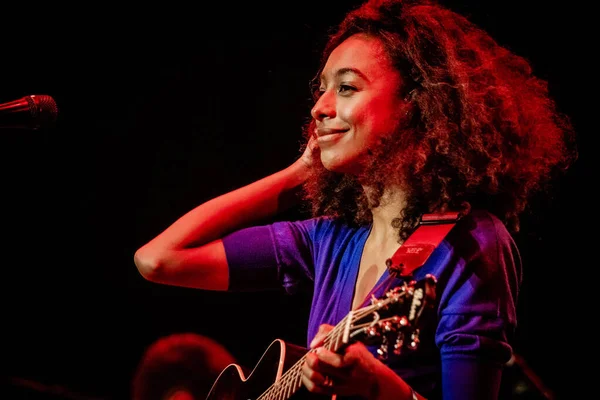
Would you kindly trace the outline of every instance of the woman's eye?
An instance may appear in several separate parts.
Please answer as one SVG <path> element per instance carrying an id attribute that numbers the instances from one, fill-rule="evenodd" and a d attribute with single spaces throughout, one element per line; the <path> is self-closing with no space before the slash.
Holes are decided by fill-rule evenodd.
<path id="1" fill-rule="evenodd" d="M 352 86 L 348 85 L 340 85 L 338 91 L 340 93 L 345 93 L 350 92 L 355 90 L 356 89 Z"/>
<path id="2" fill-rule="evenodd" d="M 350 85 L 342 84 L 343 85 L 339 85 L 337 89 L 337 93 L 342 94 L 348 94 L 351 92 L 356 91 L 356 88 Z M 327 89 L 325 88 L 315 88 L 317 89 L 313 89 L 313 93 L 312 93 L 314 101 L 316 101 L 325 93 Z"/>

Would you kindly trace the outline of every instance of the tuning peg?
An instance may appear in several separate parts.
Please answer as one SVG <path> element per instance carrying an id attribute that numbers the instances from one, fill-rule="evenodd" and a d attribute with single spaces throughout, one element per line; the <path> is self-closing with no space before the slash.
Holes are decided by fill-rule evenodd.
<path id="1" fill-rule="evenodd" d="M 419 334 L 419 330 L 417 328 L 411 335 L 411 341 L 409 347 L 410 349 L 415 350 L 416 350 L 420 342 Z"/>
<path id="2" fill-rule="evenodd" d="M 384 340 L 380 346 L 377 350 L 378 355 L 380 360 L 386 360 L 388 357 L 388 347 L 387 340 Z"/>
<path id="3" fill-rule="evenodd" d="M 388 333 L 390 332 L 394 332 L 397 330 L 396 325 L 393 320 L 388 320 L 383 322 L 382 321 L 382 325 L 383 331 L 384 331 Z"/>
<path id="4" fill-rule="evenodd" d="M 395 323 L 401 327 L 403 327 L 408 326 L 409 322 L 407 317 L 403 315 L 403 316 L 400 317 L 396 316 L 394 318 Z"/>
<path id="5" fill-rule="evenodd" d="M 377 328 L 376 326 L 371 326 L 366 329 L 366 333 L 369 338 L 373 338 L 378 337 L 380 336 L 380 332 Z"/>
<path id="6" fill-rule="evenodd" d="M 404 284 L 397 286 L 387 292 L 386 295 L 388 297 L 398 297 L 398 295 L 403 293 L 406 292 L 407 288 L 407 286 L 405 282 Z"/>
<path id="7" fill-rule="evenodd" d="M 404 345 L 404 335 L 405 334 L 401 333 L 397 336 L 394 346 L 393 354 L 394 353 L 396 355 L 400 355 L 403 347 Z"/>
<path id="8" fill-rule="evenodd" d="M 379 307 L 382 305 L 382 299 L 378 298 L 373 294 L 371 296 L 370 302 L 371 300 L 371 305 L 375 305 Z"/>

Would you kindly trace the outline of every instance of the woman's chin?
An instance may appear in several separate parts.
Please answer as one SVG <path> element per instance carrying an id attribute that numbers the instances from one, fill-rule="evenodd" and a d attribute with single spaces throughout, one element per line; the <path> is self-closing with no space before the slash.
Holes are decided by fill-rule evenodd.
<path id="1" fill-rule="evenodd" d="M 325 169 L 331 172 L 356 175 L 360 174 L 360 169 L 353 163 L 349 162 L 347 159 L 336 157 L 329 157 L 321 152 L 321 161 Z"/>

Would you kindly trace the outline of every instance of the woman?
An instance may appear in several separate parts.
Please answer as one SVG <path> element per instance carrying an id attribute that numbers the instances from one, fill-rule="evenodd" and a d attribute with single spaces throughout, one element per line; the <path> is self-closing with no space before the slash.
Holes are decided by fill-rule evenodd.
<path id="1" fill-rule="evenodd" d="M 282 171 L 197 206 L 136 252 L 134 259 L 140 273 L 149 281 L 212 290 L 256 290 L 283 286 L 289 293 L 311 289 L 313 296 L 307 339 L 314 351 L 308 353 L 301 369 L 303 387 L 312 393 L 373 399 L 492 399 L 498 396 L 502 367 L 511 357 L 511 340 L 516 324 L 516 306 L 521 278 L 521 258 L 511 234 L 519 231 L 519 216 L 527 207 L 529 198 L 574 160 L 573 132 L 566 117 L 558 113 L 544 81 L 535 77 L 524 59 L 499 46 L 488 35 L 461 16 L 430 1 L 369 1 L 347 14 L 327 44 L 315 84 L 315 102 L 306 131 L 307 144 L 301 157 Z M 378 359 L 377 347 L 357 342 L 336 353 L 323 344 L 328 332 L 351 311 L 364 307 L 372 296 L 382 297 L 386 288 L 403 284 L 401 279 L 389 273 L 386 262 L 414 232 L 424 214 L 457 211 L 462 217 L 413 277 L 418 281 L 431 274 L 437 279 L 434 325 L 422 327 L 419 349 Z M 315 214 L 307 220 L 251 226 L 289 207 L 299 188 Z"/>

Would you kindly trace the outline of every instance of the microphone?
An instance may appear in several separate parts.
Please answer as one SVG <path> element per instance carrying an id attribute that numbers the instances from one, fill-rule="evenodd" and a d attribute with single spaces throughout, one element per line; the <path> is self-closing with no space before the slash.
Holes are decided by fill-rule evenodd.
<path id="1" fill-rule="evenodd" d="M 58 112 L 57 106 L 55 101 L 51 96 L 45 95 L 29 95 L 19 99 L 0 104 L 0 129 L 21 129 L 36 130 L 40 128 L 52 125 L 56 120 Z"/>

